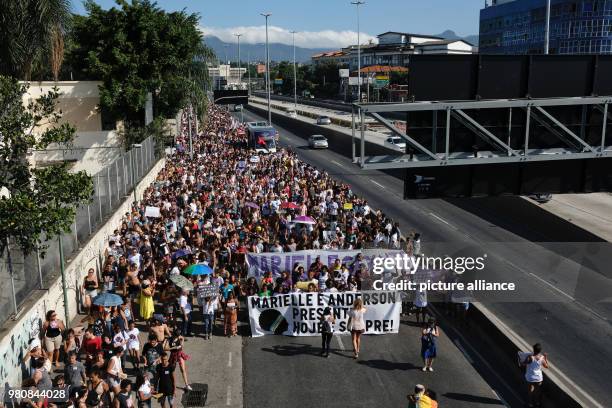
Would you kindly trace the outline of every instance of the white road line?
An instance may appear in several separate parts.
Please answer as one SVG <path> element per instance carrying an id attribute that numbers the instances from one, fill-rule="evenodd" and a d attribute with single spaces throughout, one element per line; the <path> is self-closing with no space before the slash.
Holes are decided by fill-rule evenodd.
<path id="1" fill-rule="evenodd" d="M 434 218 L 443 223 L 455 229 L 457 228 L 455 227 L 447 221 L 441 217 L 431 212 L 429 212 L 429 215 Z"/>
<path id="2" fill-rule="evenodd" d="M 226 405 L 229 406 L 231 405 L 231 386 L 229 385 L 228 384 L 227 388 Z"/>
<path id="3" fill-rule="evenodd" d="M 228 367 L 232 368 L 232 353 L 231 350 L 228 354 Z"/>
<path id="4" fill-rule="evenodd" d="M 336 337 L 338 344 L 339 347 L 341 351 L 345 351 L 345 347 L 344 346 L 340 335 L 337 335 L 333 337 Z"/>
<path id="5" fill-rule="evenodd" d="M 575 302 L 575 298 L 565 292 L 546 280 L 542 278 L 531 272 L 529 272 L 529 275 L 535 278 L 553 289 L 559 293 L 565 296 L 571 300 Z"/>
<path id="6" fill-rule="evenodd" d="M 381 184 L 373 180 L 370 180 L 372 183 L 378 186 L 383 189 L 386 189 L 385 186 L 384 186 Z"/>
<path id="7" fill-rule="evenodd" d="M 345 168 L 345 166 L 334 160 L 331 160 L 331 163 L 333 163 L 342 168 Z"/>
<path id="8" fill-rule="evenodd" d="M 458 339 L 455 339 L 454 342 L 457 347 L 462 353 L 469 363 L 473 365 L 474 363 L 474 361 L 473 360 L 465 350 Z"/>

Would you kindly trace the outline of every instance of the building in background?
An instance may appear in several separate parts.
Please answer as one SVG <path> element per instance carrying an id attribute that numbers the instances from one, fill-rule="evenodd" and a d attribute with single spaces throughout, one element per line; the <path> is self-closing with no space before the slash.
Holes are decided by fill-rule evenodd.
<path id="1" fill-rule="evenodd" d="M 489 5 L 480 11 L 479 49 L 482 54 L 542 54 L 544 50 L 546 15 L 546 0 L 493 0 Z M 612 0 L 551 0 L 550 38 L 549 54 L 612 54 Z"/>
<path id="2" fill-rule="evenodd" d="M 256 65 L 256 70 L 257 74 L 264 74 L 266 70 L 266 65 L 261 63 L 260 63 Z"/>
<path id="3" fill-rule="evenodd" d="M 378 44 L 372 41 L 366 44 L 361 45 L 361 66 L 365 67 L 374 65 L 395 66 L 409 66 L 409 56 L 415 54 L 472 54 L 477 52 L 477 47 L 463 40 L 446 40 L 440 37 L 399 32 L 386 32 L 377 36 Z M 316 54 L 311 59 L 314 65 L 326 62 L 331 62 L 341 65 L 349 65 L 350 70 L 356 70 L 358 66 L 358 45 L 351 45 L 338 51 Z"/>
<path id="4" fill-rule="evenodd" d="M 213 89 L 217 90 L 226 89 L 247 89 L 247 80 L 243 78 L 248 69 L 244 68 L 232 67 L 229 65 L 222 64 L 218 66 L 209 65 L 208 68 L 210 78 L 213 85 Z"/>

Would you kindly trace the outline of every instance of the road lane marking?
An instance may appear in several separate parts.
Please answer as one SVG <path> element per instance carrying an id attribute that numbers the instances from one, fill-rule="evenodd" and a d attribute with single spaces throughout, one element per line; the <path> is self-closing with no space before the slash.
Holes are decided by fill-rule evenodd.
<path id="1" fill-rule="evenodd" d="M 455 339 L 454 342 L 457 347 L 462 353 L 469 363 L 473 365 L 474 363 L 474 361 L 469 355 L 463 347 L 458 339 Z"/>
<path id="2" fill-rule="evenodd" d="M 232 368 L 232 353 L 231 350 L 228 354 L 228 367 Z"/>
<path id="3" fill-rule="evenodd" d="M 379 183 L 374 180 L 370 180 L 372 183 L 378 186 L 383 189 L 386 189 L 384 185 L 383 187 L 383 185 Z"/>
<path id="4" fill-rule="evenodd" d="M 335 337 L 336 337 L 338 344 L 339 347 L 341 351 L 345 351 L 345 347 L 344 346 L 340 335 L 336 335 Z"/>
<path id="5" fill-rule="evenodd" d="M 342 168 L 345 168 L 345 166 L 334 160 L 331 160 L 331 163 L 333 163 Z"/>
<path id="6" fill-rule="evenodd" d="M 453 225 L 447 221 L 443 218 L 431 212 L 429 212 L 429 215 L 439 221 L 456 230 L 458 229 Z"/>
<path id="7" fill-rule="evenodd" d="M 231 405 L 231 386 L 229 385 L 228 384 L 227 388 L 226 405 L 229 406 Z"/>

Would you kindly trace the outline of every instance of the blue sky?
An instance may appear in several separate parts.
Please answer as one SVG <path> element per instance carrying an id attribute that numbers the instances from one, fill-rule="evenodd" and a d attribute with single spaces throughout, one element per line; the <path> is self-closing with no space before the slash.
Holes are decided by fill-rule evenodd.
<path id="1" fill-rule="evenodd" d="M 290 31 L 294 30 L 300 32 L 296 36 L 296 44 L 300 46 L 313 47 L 333 47 L 344 46 L 356 41 L 356 15 L 355 6 L 350 6 L 350 0 L 233 0 L 226 1 L 212 0 L 157 0 L 158 5 L 167 10 L 185 10 L 199 13 L 201 17 L 201 25 L 205 34 L 215 35 L 226 41 L 231 41 L 233 33 L 243 33 L 242 42 L 257 43 L 264 40 L 266 34 L 263 29 L 264 19 L 258 13 L 270 11 L 271 42 L 291 43 Z M 478 34 L 479 9 L 484 6 L 484 0 L 371 0 L 361 7 L 361 32 L 365 40 L 385 31 L 401 31 L 426 34 L 437 34 L 449 28 L 461 35 Z M 84 9 L 80 1 L 73 0 L 73 7 L 76 12 L 82 13 Z M 105 9 L 115 4 L 114 0 L 97 0 Z"/>

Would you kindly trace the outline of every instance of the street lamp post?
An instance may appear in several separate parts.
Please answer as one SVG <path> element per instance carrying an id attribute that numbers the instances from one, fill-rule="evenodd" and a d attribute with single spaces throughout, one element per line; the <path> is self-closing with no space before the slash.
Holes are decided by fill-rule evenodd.
<path id="1" fill-rule="evenodd" d="M 365 2 L 357 0 L 359 1 L 352 1 L 351 4 L 356 6 L 357 12 L 357 39 L 358 45 L 357 43 L 358 51 L 358 102 L 362 101 L 361 100 L 361 61 L 360 38 L 360 26 L 359 7 L 365 4 Z"/>
<path id="2" fill-rule="evenodd" d="M 270 77 L 269 73 L 270 69 L 269 64 L 270 64 L 269 59 L 269 48 L 268 25 L 268 19 L 271 15 L 271 13 L 261 13 L 261 15 L 265 17 L 266 23 L 266 72 L 267 94 L 268 118 L 268 123 L 271 127 L 272 124 L 271 119 L 271 102 Z"/>
<path id="3" fill-rule="evenodd" d="M 296 32 L 297 31 L 291 31 L 293 42 L 293 61 L 294 81 L 294 109 L 298 110 L 297 109 L 297 80 L 296 59 L 295 37 Z"/>
<path id="4" fill-rule="evenodd" d="M 244 34 L 233 34 L 237 37 L 238 41 L 238 66 L 239 84 L 240 89 L 242 84 L 241 68 L 241 64 L 240 45 L 240 37 Z"/>
<path id="5" fill-rule="evenodd" d="M 250 51 L 248 51 L 248 69 L 247 67 L 248 73 L 248 95 L 250 98 L 251 88 L 251 72 L 250 70 L 251 66 Z"/>

